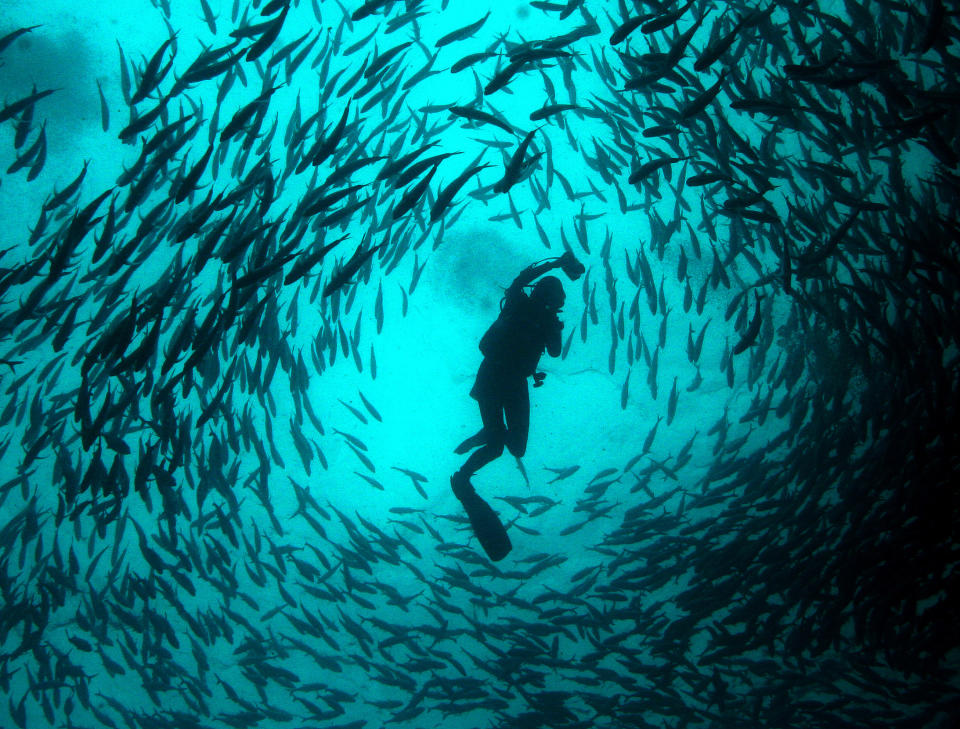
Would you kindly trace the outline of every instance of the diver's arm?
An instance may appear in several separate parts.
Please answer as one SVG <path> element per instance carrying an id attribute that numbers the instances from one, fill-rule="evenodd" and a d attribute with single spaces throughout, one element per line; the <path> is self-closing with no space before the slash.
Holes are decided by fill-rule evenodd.
<path id="1" fill-rule="evenodd" d="M 541 263 L 529 266 L 521 272 L 511 285 L 511 289 L 518 291 L 546 272 L 556 268 L 562 268 L 571 280 L 577 280 L 585 269 L 570 251 L 566 251 L 559 257 L 545 260 Z"/>
<path id="2" fill-rule="evenodd" d="M 533 264 L 524 269 L 514 280 L 510 287 L 513 290 L 518 291 L 532 282 L 537 278 L 561 265 L 560 258 L 549 259 L 539 264 Z"/>

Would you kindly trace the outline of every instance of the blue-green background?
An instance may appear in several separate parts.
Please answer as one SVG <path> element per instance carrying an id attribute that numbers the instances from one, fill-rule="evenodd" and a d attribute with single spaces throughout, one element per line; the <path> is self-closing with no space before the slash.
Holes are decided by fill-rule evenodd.
<path id="1" fill-rule="evenodd" d="M 937 46 L 920 50 L 934 4 L 826 2 L 778 5 L 761 29 L 745 29 L 724 58 L 702 73 L 692 67 L 715 27 L 727 33 L 753 4 L 698 2 L 677 21 L 680 32 L 705 17 L 679 65 L 705 89 L 728 67 L 731 79 L 705 114 L 724 119 L 762 157 L 729 169 L 699 124 L 666 138 L 641 136 L 703 90 L 671 80 L 650 92 L 622 91 L 629 73 L 621 56 L 666 51 L 675 31 L 640 32 L 613 48 L 607 39 L 623 15 L 655 11 L 654 3 L 587 2 L 570 14 L 522 3 L 398 2 L 351 23 L 352 4 L 294 3 L 278 38 L 258 61 L 307 32 L 316 44 L 296 72 L 273 68 L 278 82 L 249 161 L 237 170 L 240 139 L 217 145 L 224 157 L 200 182 L 229 193 L 264 153 L 280 186 L 266 219 L 284 219 L 313 184 L 284 144 L 285 130 L 318 110 L 324 57 L 338 86 L 377 53 L 416 37 L 382 81 L 410 78 L 436 54 L 435 73 L 363 111 L 354 99 L 347 136 L 319 179 L 351 156 L 413 151 L 421 119 L 441 161 L 429 196 L 479 158 L 491 166 L 465 185 L 442 227 L 423 205 L 392 224 L 388 216 L 402 193 L 373 180 L 382 162 L 353 175 L 377 200 L 324 236 L 308 231 L 303 248 L 349 235 L 308 278 L 288 287 L 274 278 L 259 291 L 272 299 L 255 337 L 242 346 L 228 330 L 194 374 L 193 389 L 175 388 L 175 419 L 189 444 L 184 464 L 170 470 L 181 505 L 173 515 L 155 490 L 150 509 L 132 489 L 119 518 L 99 532 L 87 514 L 56 522 L 64 458 L 82 475 L 95 457 L 114 465 L 110 442 L 83 449 L 73 417 L 83 358 L 108 329 L 90 324 L 106 306 L 113 323 L 196 252 L 196 239 L 175 244 L 168 227 L 209 191 L 169 208 L 117 274 L 91 263 L 92 233 L 34 312 L 17 316 L 40 276 L 7 288 L 2 299 L 0 398 L 1 660 L 3 726 L 427 726 L 770 727 L 950 726 L 957 716 L 954 518 L 948 433 L 956 394 L 956 243 L 946 240 L 919 271 L 945 290 L 914 277 L 898 239 L 927 237 L 956 211 L 955 163 L 922 132 L 897 139 L 890 124 L 952 105 L 957 65 L 949 7 Z M 8 105 L 37 89 L 58 89 L 37 104 L 28 147 L 45 124 L 48 160 L 36 180 L 9 173 L 1 181 L 3 271 L 34 261 L 53 237 L 27 243 L 45 201 L 90 163 L 75 201 L 52 213 L 46 235 L 56 236 L 75 211 L 117 184 L 163 121 L 126 146 L 116 135 L 132 118 L 121 88 L 120 47 L 133 78 L 175 30 L 163 92 L 206 46 L 226 44 L 234 27 L 261 20 L 258 4 L 210 1 L 217 33 L 205 24 L 200 2 L 0 2 L 0 33 L 39 24 L 3 51 L 0 88 Z M 452 448 L 481 424 L 468 392 L 481 357 L 476 344 L 497 313 L 502 291 L 524 267 L 569 247 L 588 268 L 585 278 L 565 284 L 565 357 L 541 361 L 546 384 L 531 392 L 530 442 L 521 464 L 507 453 L 473 481 L 508 524 L 515 549 L 501 564 L 487 562 L 447 484 L 462 461 Z M 828 14 L 896 68 L 845 89 L 820 89 L 823 106 L 850 123 L 846 139 L 802 109 L 789 118 L 731 109 L 747 82 L 766 97 L 782 88 L 785 64 L 802 62 L 789 22 L 798 22 L 818 57 L 858 56 Z M 151 429 L 164 349 L 187 310 L 166 309 L 159 356 L 133 378 L 142 386 L 109 426 L 131 451 L 119 460 L 130 479 L 157 438 Z M 124 241 L 207 148 L 221 76 L 172 98 L 168 121 L 196 106 L 203 124 L 120 228 Z M 865 341 L 872 320 L 823 290 L 900 279 L 883 290 L 883 318 L 937 331 L 938 351 L 917 352 L 903 341 L 897 358 Z M 780 247 L 813 250 L 851 213 L 851 198 L 886 204 L 887 210 L 862 212 L 826 273 L 797 283 L 813 303 L 806 305 L 782 290 Z M 594 20 L 600 31 L 564 47 L 575 55 L 516 75 L 506 90 L 478 97 L 513 45 L 562 35 Z M 237 270 L 215 258 L 178 289 L 201 322 Z M 506 194 L 468 194 L 496 183 L 519 140 L 539 123 L 530 151 L 545 153 L 531 177 Z M 763 198 L 784 224 L 772 225 L 717 213 L 730 193 L 754 189 L 765 174 L 772 185 Z M 350 285 L 328 299 L 316 294 L 341 260 L 366 242 L 389 244 Z M 257 63 L 245 61 L 217 113 L 219 130 L 263 88 Z M 467 125 L 445 110 L 456 103 L 498 113 L 517 131 Z M 683 179 L 717 166 L 734 171 L 740 186 L 681 187 Z M 665 155 L 683 157 L 642 185 L 628 184 L 631 166 Z M 350 95 L 332 93 L 308 140 L 335 126 Z M 82 301 L 63 354 L 51 349 L 70 296 Z M 552 100 L 580 104 L 586 111 L 533 123 L 528 115 Z M 648 259 L 663 306 L 651 307 L 634 270 L 641 255 Z M 883 78 L 893 75 L 930 95 L 904 109 Z M 104 375 L 91 393 L 93 415 L 126 387 Z M 757 343 L 726 364 L 758 305 L 762 319 Z M 483 16 L 491 13 L 474 37 L 436 49 L 436 39 Z M 197 420 L 236 360 L 224 405 L 198 428 Z M 944 402 L 939 415 L 911 406 L 934 381 Z M 13 119 L 0 127 L 4 166 L 16 159 Z M 932 124 L 948 149 L 958 148 L 949 110 Z M 490 49 L 499 54 L 455 74 L 448 67 L 467 54 Z M 297 511 L 301 486 L 317 502 L 306 509 L 325 537 Z M 706 326 L 703 349 L 695 365 L 687 345 Z M 630 123 L 634 143 L 617 137 L 612 117 Z M 98 82 L 109 108 L 109 131 L 103 131 Z M 797 207 L 823 226 L 811 231 L 798 222 Z M 359 151 L 386 113 L 396 117 Z M 837 165 L 819 180 L 809 162 Z M 273 359 L 277 370 L 269 384 L 256 384 Z M 678 392 L 675 416 L 666 422 L 671 388 Z M 167 565 L 152 570 L 144 543 Z M 306 398 L 324 428 L 303 415 Z M 597 62 L 617 73 L 612 89 Z M 547 166 L 570 181 L 573 199 Z M 912 498 L 927 488 L 934 507 Z"/>

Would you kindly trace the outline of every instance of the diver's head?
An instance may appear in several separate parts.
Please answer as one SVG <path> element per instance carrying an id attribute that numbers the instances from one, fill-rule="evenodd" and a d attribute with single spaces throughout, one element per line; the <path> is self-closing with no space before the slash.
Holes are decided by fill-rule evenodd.
<path id="1" fill-rule="evenodd" d="M 550 310 L 557 311 L 561 309 L 565 300 L 565 294 L 561 282 L 557 277 L 551 276 L 545 276 L 536 283 L 531 293 L 531 299 Z"/>

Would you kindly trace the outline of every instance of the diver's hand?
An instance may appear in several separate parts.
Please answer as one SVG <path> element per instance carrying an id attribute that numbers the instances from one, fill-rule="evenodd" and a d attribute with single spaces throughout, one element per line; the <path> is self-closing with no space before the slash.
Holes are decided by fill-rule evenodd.
<path id="1" fill-rule="evenodd" d="M 557 260 L 558 265 L 562 268 L 566 275 L 572 280 L 577 280 L 583 274 L 585 270 L 584 266 L 580 263 L 570 251 L 565 251 Z"/>
<path id="2" fill-rule="evenodd" d="M 542 372 L 535 372 L 533 376 L 534 380 L 533 388 L 536 388 L 542 385 L 547 373 Z"/>

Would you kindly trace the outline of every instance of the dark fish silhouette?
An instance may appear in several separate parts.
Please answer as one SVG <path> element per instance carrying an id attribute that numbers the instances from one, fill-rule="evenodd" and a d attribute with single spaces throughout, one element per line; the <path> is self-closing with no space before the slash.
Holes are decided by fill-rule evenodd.
<path id="1" fill-rule="evenodd" d="M 375 253 L 381 250 L 387 244 L 383 243 L 364 251 L 361 245 L 348 260 L 339 267 L 322 290 L 324 298 L 337 291 L 350 282 L 352 278 L 369 259 Z"/>

